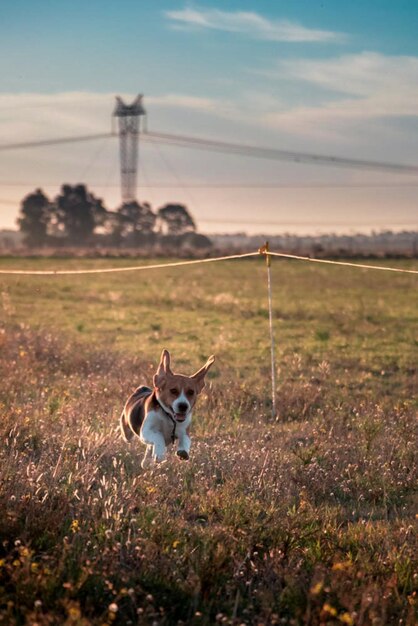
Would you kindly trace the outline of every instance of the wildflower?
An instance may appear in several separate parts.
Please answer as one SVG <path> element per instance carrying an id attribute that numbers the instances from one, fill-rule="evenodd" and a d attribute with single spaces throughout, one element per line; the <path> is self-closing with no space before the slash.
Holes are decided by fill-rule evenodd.
<path id="1" fill-rule="evenodd" d="M 34 605 L 36 609 L 40 609 L 42 605 L 42 601 L 38 599 L 38 600 L 35 601 Z"/>
<path id="2" fill-rule="evenodd" d="M 351 613 L 345 612 L 340 615 L 339 615 L 338 619 L 343 623 L 349 625 L 347 626 L 352 626 L 354 623 L 354 621 L 350 614 Z"/>
<path id="3" fill-rule="evenodd" d="M 71 530 L 74 534 L 78 532 L 79 530 L 80 524 L 79 526 L 79 521 L 75 519 L 71 524 L 70 530 L 71 528 Z"/>
<path id="4" fill-rule="evenodd" d="M 310 591 L 312 595 L 317 595 L 322 591 L 323 587 L 323 581 L 320 581 L 311 587 Z"/>
<path id="5" fill-rule="evenodd" d="M 175 542 L 174 540 L 172 546 L 174 549 L 178 547 L 179 544 L 180 546 L 180 542 L 179 540 L 175 540 Z"/>
<path id="6" fill-rule="evenodd" d="M 4 566 L 6 561 L 4 560 L 6 559 L 0 559 L 0 568 Z"/>
<path id="7" fill-rule="evenodd" d="M 68 613 L 70 620 L 75 621 L 79 620 L 81 616 L 81 612 L 78 606 L 76 605 L 74 605 L 69 608 Z"/>
<path id="8" fill-rule="evenodd" d="M 351 562 L 349 561 L 346 561 L 342 562 L 338 562 L 333 564 L 332 569 L 334 571 L 343 571 L 350 568 L 351 566 Z"/>
<path id="9" fill-rule="evenodd" d="M 323 608 L 322 606 L 323 610 L 324 611 L 328 613 L 333 616 L 336 616 L 337 614 L 337 610 L 329 604 L 328 603 L 324 603 Z"/>

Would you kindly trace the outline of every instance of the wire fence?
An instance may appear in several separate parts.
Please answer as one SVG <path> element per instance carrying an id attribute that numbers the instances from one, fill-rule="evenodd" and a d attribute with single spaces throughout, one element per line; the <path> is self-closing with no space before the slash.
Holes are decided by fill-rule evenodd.
<path id="1" fill-rule="evenodd" d="M 217 257 L 172 262 L 157 264 L 122 267 L 66 270 L 0 270 L 0 274 L 4 275 L 43 276 L 83 275 L 142 271 L 187 266 L 263 256 L 266 260 L 267 272 L 267 286 L 269 317 L 271 368 L 272 418 L 277 419 L 276 404 L 276 375 L 275 352 L 275 342 L 273 328 L 273 301 L 271 267 L 271 259 L 275 257 L 340 266 L 347 266 L 353 268 L 394 272 L 409 274 L 418 274 L 418 270 L 363 264 L 325 259 L 320 259 L 284 253 L 274 252 L 269 250 L 268 242 L 257 251 Z"/>
<path id="2" fill-rule="evenodd" d="M 309 262 L 340 266 L 344 266 L 356 268 L 412 274 L 418 274 L 418 269 L 395 268 L 387 266 L 373 265 L 327 259 L 322 259 L 285 253 L 270 251 L 264 246 L 257 251 L 216 257 L 172 262 L 157 264 L 148 264 L 120 267 L 85 269 L 60 270 L 58 269 L 38 270 L 0 269 L 0 275 L 33 275 L 48 276 L 71 275 L 115 273 L 151 270 L 193 265 L 260 256 L 278 257 Z"/>

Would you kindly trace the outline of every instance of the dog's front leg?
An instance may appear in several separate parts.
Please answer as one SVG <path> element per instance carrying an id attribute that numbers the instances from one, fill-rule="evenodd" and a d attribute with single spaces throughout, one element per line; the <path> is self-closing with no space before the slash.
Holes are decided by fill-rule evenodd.
<path id="1" fill-rule="evenodd" d="M 154 432 L 154 444 L 152 457 L 155 463 L 163 463 L 166 459 L 166 449 L 164 437 L 160 432 Z"/>
<path id="2" fill-rule="evenodd" d="M 179 458 L 183 460 L 188 460 L 190 451 L 191 444 L 191 440 L 188 434 L 186 429 L 179 429 L 177 434 L 178 438 L 178 444 L 176 453 Z"/>
<path id="3" fill-rule="evenodd" d="M 158 424 L 158 416 L 151 412 L 147 416 L 143 423 L 140 434 L 140 438 L 143 443 L 152 448 L 152 458 L 155 463 L 160 463 L 166 460 L 166 449 L 164 437 L 162 432 L 160 432 Z"/>
<path id="4" fill-rule="evenodd" d="M 150 428 L 145 422 L 141 431 L 141 441 L 152 449 L 152 458 L 154 462 L 159 463 L 165 461 L 166 455 L 166 449 L 163 434 L 151 428 Z M 144 459 L 145 462 L 145 456 Z"/>

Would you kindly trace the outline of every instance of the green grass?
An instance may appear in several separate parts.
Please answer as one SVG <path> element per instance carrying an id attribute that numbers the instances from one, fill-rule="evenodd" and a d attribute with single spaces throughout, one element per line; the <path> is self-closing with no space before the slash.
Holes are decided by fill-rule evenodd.
<path id="1" fill-rule="evenodd" d="M 2 277 L 1 284 L 4 311 L 9 321 L 78 336 L 88 342 L 112 347 L 154 361 L 162 344 L 172 347 L 180 363 L 199 362 L 204 354 L 214 351 L 229 366 L 237 367 L 242 372 L 254 371 L 268 362 L 268 339 L 265 265 L 261 259 L 135 273 L 52 277 Z M 415 297 L 416 277 L 345 268 L 321 267 L 295 262 L 274 262 L 273 276 L 275 331 L 279 358 L 299 351 L 307 357 L 356 360 L 360 364 L 369 364 L 384 369 L 394 363 L 405 365 L 415 361 L 417 307 Z M 1 260 L 0 267 L 61 267 L 94 267 L 133 264 L 118 260 L 15 260 Z"/>
<path id="2" fill-rule="evenodd" d="M 265 265 L 262 258 L 146 272 L 86 276 L 0 277 L 0 396 L 2 448 L 0 458 L 0 624 L 179 624 L 303 624 L 359 624 L 414 623 L 417 606 L 416 486 L 417 482 L 417 317 L 416 280 L 413 276 L 281 261 L 273 262 L 274 326 L 276 340 L 279 420 L 271 420 L 269 339 Z M 153 471 L 140 470 L 141 446 L 123 444 L 116 431 L 119 412 L 130 390 L 142 383 L 149 384 L 163 346 L 171 350 L 175 370 L 191 373 L 213 352 L 217 358 L 193 420 L 192 460 L 185 464 L 172 459 Z M 0 259 L 0 268 L 58 268 L 133 265 L 132 260 Z M 390 261 L 400 267 L 413 267 L 412 261 Z"/>

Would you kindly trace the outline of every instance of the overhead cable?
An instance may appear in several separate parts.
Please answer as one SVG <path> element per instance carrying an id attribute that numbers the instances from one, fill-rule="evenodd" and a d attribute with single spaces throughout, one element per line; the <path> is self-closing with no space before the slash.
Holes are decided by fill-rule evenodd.
<path id="1" fill-rule="evenodd" d="M 140 134 L 143 142 L 152 141 L 159 141 L 166 144 L 181 147 L 212 151 L 249 157 L 317 165 L 324 165 L 349 168 L 375 170 L 416 175 L 418 174 L 418 165 L 360 159 L 313 153 L 283 150 L 259 146 L 233 143 L 192 136 L 147 131 Z M 111 133 L 100 133 L 96 134 L 18 143 L 0 145 L 0 151 L 22 149 L 94 140 L 115 135 Z"/>
<path id="2" fill-rule="evenodd" d="M 15 143 L 9 144 L 0 144 L 0 151 L 5 151 L 40 147 L 45 146 L 73 143 L 89 141 L 107 138 L 113 136 L 112 133 L 100 133 L 96 134 L 59 138 Z"/>
<path id="3" fill-rule="evenodd" d="M 350 158 L 328 155 L 283 150 L 272 148 L 241 144 L 210 140 L 203 138 L 154 132 L 148 132 L 141 135 L 142 141 L 152 140 L 158 140 L 164 143 L 183 147 L 199 149 L 265 159 L 286 161 L 309 164 L 324 165 L 331 165 L 339 167 L 347 167 L 359 169 L 370 169 L 418 175 L 418 165 L 412 165 Z"/>

